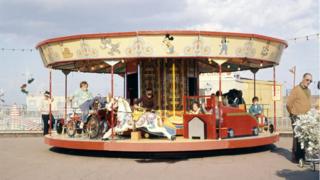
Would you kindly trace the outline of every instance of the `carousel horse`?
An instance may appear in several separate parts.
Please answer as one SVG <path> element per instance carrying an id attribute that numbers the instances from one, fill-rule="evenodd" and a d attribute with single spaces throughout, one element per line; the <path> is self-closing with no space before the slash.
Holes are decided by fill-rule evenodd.
<path id="1" fill-rule="evenodd" d="M 175 132 L 176 131 L 171 128 L 167 127 L 162 124 L 161 118 L 154 113 L 149 112 L 145 112 L 136 120 L 134 120 L 132 111 L 129 104 L 126 100 L 122 98 L 119 98 L 114 102 L 118 108 L 117 115 L 117 121 L 116 125 L 113 129 L 114 133 L 120 135 L 126 131 L 131 130 L 135 128 L 146 132 L 155 135 L 167 137 L 170 141 L 175 139 Z M 112 134 L 112 128 L 110 128 L 104 135 L 102 139 L 105 140 L 109 139 Z M 110 107 L 110 103 L 106 106 Z"/>

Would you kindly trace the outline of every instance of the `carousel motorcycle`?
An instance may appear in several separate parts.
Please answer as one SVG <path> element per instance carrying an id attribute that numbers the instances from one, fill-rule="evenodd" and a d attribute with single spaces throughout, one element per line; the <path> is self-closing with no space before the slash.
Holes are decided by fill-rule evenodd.
<path id="1" fill-rule="evenodd" d="M 95 97 L 95 98 L 86 102 L 85 101 L 86 105 L 89 105 L 89 111 L 87 114 L 83 114 L 84 111 L 80 112 L 80 113 L 74 110 L 73 114 L 71 115 L 67 124 L 66 125 L 66 131 L 69 137 L 73 137 L 77 134 L 82 134 L 86 135 L 91 139 L 97 138 L 100 135 L 104 134 L 108 129 L 109 126 L 110 128 L 110 123 L 109 118 L 110 120 L 110 113 L 104 108 L 100 108 L 105 106 L 105 102 L 104 98 L 100 97 Z M 86 119 L 86 121 L 82 123 L 81 121 L 82 117 Z"/>

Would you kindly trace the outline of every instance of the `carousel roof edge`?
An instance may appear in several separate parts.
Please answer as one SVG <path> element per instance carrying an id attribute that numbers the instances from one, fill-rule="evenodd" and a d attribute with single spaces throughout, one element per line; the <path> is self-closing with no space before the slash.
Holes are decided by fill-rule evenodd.
<path id="1" fill-rule="evenodd" d="M 128 36 L 149 35 L 163 35 L 167 34 L 176 35 L 202 35 L 213 36 L 240 37 L 255 38 L 278 42 L 284 44 L 286 48 L 288 45 L 287 41 L 281 39 L 263 35 L 248 33 L 229 32 L 209 31 L 200 31 L 178 30 L 159 30 L 157 31 L 141 31 L 121 32 L 99 33 L 87 34 L 83 34 L 66 36 L 62 36 L 54 38 L 52 38 L 39 42 L 36 46 L 37 50 L 40 46 L 50 43 L 52 43 L 62 41 L 72 40 L 79 39 L 103 38 L 110 37 L 124 37 Z"/>

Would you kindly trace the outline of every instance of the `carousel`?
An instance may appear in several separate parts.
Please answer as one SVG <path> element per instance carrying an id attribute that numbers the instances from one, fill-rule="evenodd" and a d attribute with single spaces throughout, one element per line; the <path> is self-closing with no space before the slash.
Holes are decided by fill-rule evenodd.
<path id="1" fill-rule="evenodd" d="M 227 95 L 221 92 L 221 73 L 251 70 L 254 78 L 259 69 L 268 68 L 273 68 L 273 93 L 276 94 L 276 80 L 275 67 L 279 64 L 281 55 L 287 44 L 284 40 L 266 36 L 254 34 L 200 31 L 138 31 L 134 32 L 125 32 L 77 35 L 54 38 L 40 42 L 37 46 L 45 67 L 49 68 L 50 94 L 52 89 L 51 76 L 51 70 L 61 70 L 65 76 L 65 107 L 64 118 L 57 121 L 56 132 L 45 136 L 44 140 L 49 146 L 74 149 L 131 152 L 166 152 L 199 151 L 257 147 L 272 144 L 279 140 L 279 136 L 276 126 L 276 103 L 274 98 L 274 114 L 272 120 L 268 123 L 263 122 L 263 115 L 253 116 L 242 106 L 230 106 L 222 102 L 225 97 L 231 103 L 236 97 Z M 110 97 L 96 97 L 90 100 L 90 113 L 86 116 L 84 126 L 80 125 L 82 114 L 75 106 L 70 114 L 68 110 L 67 80 L 69 72 L 81 72 L 107 74 L 111 74 L 111 81 L 101 85 L 111 87 Z M 214 85 L 220 89 L 215 95 L 199 96 L 199 77 L 200 73 L 219 73 L 219 83 Z M 124 90 L 123 97 L 114 97 L 114 73 L 124 78 Z M 152 93 L 153 109 L 148 109 L 135 104 L 137 99 L 141 99 L 150 89 Z"/>

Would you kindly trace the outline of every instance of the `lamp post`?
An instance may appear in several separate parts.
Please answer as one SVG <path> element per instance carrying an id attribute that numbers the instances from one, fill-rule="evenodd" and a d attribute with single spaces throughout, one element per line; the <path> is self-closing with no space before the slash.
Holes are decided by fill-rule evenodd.
<path id="1" fill-rule="evenodd" d="M 295 87 L 295 83 L 296 71 L 296 66 L 294 66 L 290 69 L 289 70 L 293 75 L 293 89 Z"/>

